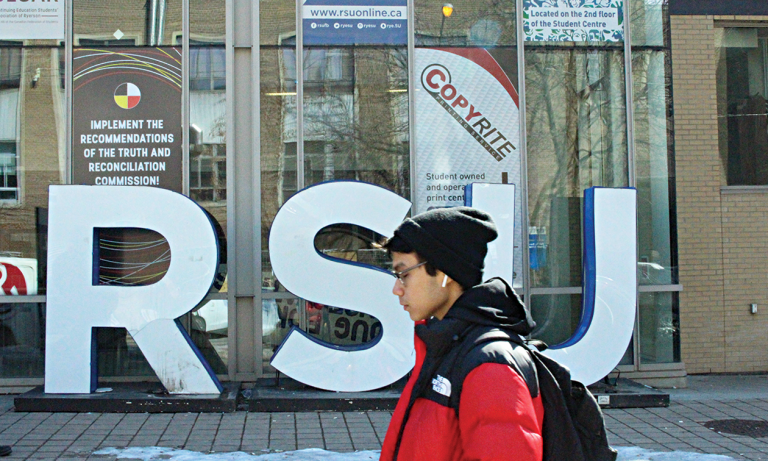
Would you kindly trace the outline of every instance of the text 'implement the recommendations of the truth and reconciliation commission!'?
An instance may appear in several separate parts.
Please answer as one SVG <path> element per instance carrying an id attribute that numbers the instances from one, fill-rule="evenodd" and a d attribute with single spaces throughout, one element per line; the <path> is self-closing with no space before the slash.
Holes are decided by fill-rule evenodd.
<path id="1" fill-rule="evenodd" d="M 181 115 L 182 61 L 180 47 L 128 48 L 110 47 L 105 49 L 83 47 L 73 49 L 72 174 L 74 184 L 105 186 L 154 186 L 178 192 L 183 192 L 182 119 Z"/>
<path id="2" fill-rule="evenodd" d="M 572 1 L 558 0 L 524 0 L 524 32 L 526 41 L 550 41 L 561 42 L 565 41 L 588 42 L 620 42 L 624 40 L 623 24 L 624 20 L 623 0 L 576 0 Z"/>
<path id="3" fill-rule="evenodd" d="M 167 171 L 167 158 L 171 156 L 171 147 L 160 147 L 164 144 L 173 144 L 178 141 L 173 133 L 162 132 L 164 125 L 164 120 L 140 119 L 142 120 L 91 120 L 90 125 L 92 133 L 80 134 L 80 145 L 94 147 L 84 147 L 82 153 L 87 162 L 88 173 L 95 174 L 94 185 L 125 185 L 162 186 L 159 173 Z M 141 132 L 125 133 L 120 130 L 156 130 L 161 132 Z M 148 147 L 136 147 L 145 143 Z M 121 144 L 130 146 L 120 147 Z"/>

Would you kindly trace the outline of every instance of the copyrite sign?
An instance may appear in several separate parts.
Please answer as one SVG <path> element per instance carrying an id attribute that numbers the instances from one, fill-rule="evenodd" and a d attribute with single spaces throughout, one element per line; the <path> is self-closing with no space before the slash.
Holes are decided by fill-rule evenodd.
<path id="1" fill-rule="evenodd" d="M 497 61 L 487 50 L 479 48 L 416 48 L 415 53 L 415 77 L 418 90 L 415 94 L 415 158 L 414 211 L 418 213 L 439 207 L 464 205 L 465 201 L 465 187 L 471 183 L 488 183 L 521 185 L 521 158 L 519 148 L 519 119 L 518 94 L 512 82 Z M 515 199 L 515 248 L 522 248 L 522 195 L 516 194 Z M 515 254 L 514 268 L 522 268 L 522 250 Z M 508 281 L 520 287 L 521 279 Z"/>
<path id="2" fill-rule="evenodd" d="M 73 51 L 73 183 L 83 185 L 99 185 L 152 186 L 182 192 L 181 49 L 172 47 L 153 48 L 112 48 L 106 49 L 78 48 Z"/>

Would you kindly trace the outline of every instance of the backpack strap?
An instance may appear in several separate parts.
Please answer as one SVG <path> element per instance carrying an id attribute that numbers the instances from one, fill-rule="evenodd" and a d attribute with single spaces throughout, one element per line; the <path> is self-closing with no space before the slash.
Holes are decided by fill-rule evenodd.
<path id="1" fill-rule="evenodd" d="M 496 363 L 508 365 L 524 380 L 528 388 L 531 398 L 539 396 L 539 384 L 537 370 L 529 351 L 522 338 L 517 335 L 512 335 L 500 329 L 489 327 L 478 327 L 469 332 L 462 343 L 457 362 L 451 369 L 449 381 L 453 384 L 453 391 L 450 397 L 449 404 L 458 416 L 461 392 L 467 375 L 477 367 L 485 363 Z"/>

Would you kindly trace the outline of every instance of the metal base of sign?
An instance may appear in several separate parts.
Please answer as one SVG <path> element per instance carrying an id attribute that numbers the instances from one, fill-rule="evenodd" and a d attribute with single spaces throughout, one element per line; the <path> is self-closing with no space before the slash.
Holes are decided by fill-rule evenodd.
<path id="1" fill-rule="evenodd" d="M 375 391 L 352 393 L 331 392 L 312 388 L 290 379 L 262 379 L 255 385 L 240 392 L 240 383 L 224 382 L 224 391 L 219 395 L 174 395 L 164 394 L 159 383 L 125 383 L 105 384 L 103 388 L 111 387 L 112 391 L 87 394 L 44 394 L 42 386 L 14 398 L 15 411 L 21 412 L 171 413 L 182 412 L 233 412 L 238 410 L 256 412 L 357 411 L 393 410 L 405 383 L 404 379 L 386 388 Z M 622 378 L 615 381 L 596 383 L 589 387 L 602 408 L 641 408 L 669 406 L 670 398 L 669 393 Z"/>
<path id="2" fill-rule="evenodd" d="M 274 379 L 261 380 L 253 387 L 243 391 L 248 406 L 242 405 L 252 412 L 295 412 L 318 411 L 368 411 L 383 410 L 390 411 L 394 409 L 399 398 L 406 381 L 402 379 L 391 385 L 379 390 L 364 392 L 332 392 L 313 388 L 299 383 L 291 379 L 282 378 L 278 381 Z"/>
<path id="3" fill-rule="evenodd" d="M 669 394 L 657 389 L 643 385 L 625 378 L 621 378 L 616 380 L 610 378 L 608 383 L 601 381 L 589 386 L 590 390 L 602 408 L 638 408 L 661 407 L 668 407 L 670 402 L 670 398 Z"/>
<path id="4" fill-rule="evenodd" d="M 42 385 L 13 399 L 16 412 L 88 412 L 111 413 L 167 413 L 190 412 L 233 412 L 237 410 L 237 400 L 241 383 L 233 382 L 222 383 L 224 390 L 221 394 L 189 395 L 167 394 L 159 383 L 126 383 L 102 384 L 103 392 L 87 394 L 45 394 Z"/>

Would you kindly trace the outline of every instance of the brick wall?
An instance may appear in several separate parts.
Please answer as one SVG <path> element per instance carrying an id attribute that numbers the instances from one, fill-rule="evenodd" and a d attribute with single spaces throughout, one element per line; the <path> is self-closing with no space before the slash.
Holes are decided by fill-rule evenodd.
<path id="1" fill-rule="evenodd" d="M 671 31 L 675 127 L 675 145 L 677 192 L 679 267 L 680 279 L 684 289 L 680 297 L 680 311 L 682 358 L 689 373 L 724 372 L 726 363 L 725 312 L 723 294 L 723 266 L 720 189 L 723 180 L 722 169 L 719 158 L 717 130 L 716 69 L 713 16 L 671 16 Z"/>
<path id="2" fill-rule="evenodd" d="M 726 183 L 726 173 L 719 151 L 717 76 L 723 69 L 718 69 L 716 38 L 719 31 L 716 21 L 766 21 L 766 17 L 716 16 L 671 16 L 671 29 L 674 103 L 680 281 L 684 288 L 680 300 L 682 358 L 689 373 L 767 371 L 768 358 L 764 352 L 768 343 L 765 332 L 768 327 L 768 314 L 750 315 L 749 304 L 753 302 L 768 308 L 768 293 L 765 288 L 768 275 L 768 190 L 720 190 Z"/>
<path id="3" fill-rule="evenodd" d="M 756 192 L 727 193 L 722 194 L 723 230 L 724 304 L 725 323 L 724 327 L 726 346 L 725 363 L 726 371 L 768 371 L 768 334 L 768 291 L 766 282 L 768 278 L 768 192 Z M 758 303 L 758 314 L 754 315 L 750 313 L 750 303 Z"/>

